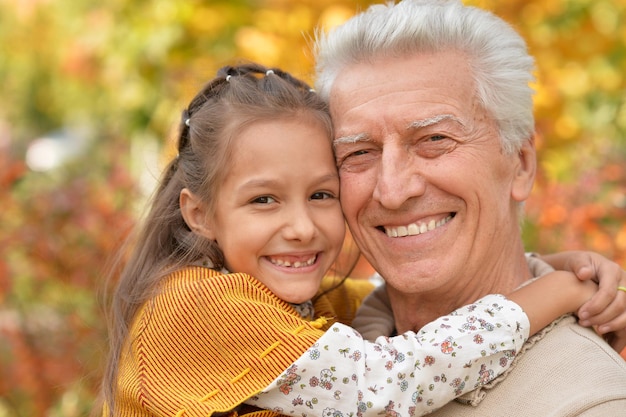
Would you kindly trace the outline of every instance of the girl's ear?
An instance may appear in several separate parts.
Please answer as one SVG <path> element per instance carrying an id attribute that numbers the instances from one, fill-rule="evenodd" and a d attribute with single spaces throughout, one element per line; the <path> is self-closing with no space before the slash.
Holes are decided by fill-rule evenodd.
<path id="1" fill-rule="evenodd" d="M 215 235 L 209 223 L 209 218 L 206 206 L 199 198 L 188 189 L 185 188 L 180 191 L 179 202 L 182 216 L 185 222 L 192 231 L 211 240 L 215 240 Z"/>

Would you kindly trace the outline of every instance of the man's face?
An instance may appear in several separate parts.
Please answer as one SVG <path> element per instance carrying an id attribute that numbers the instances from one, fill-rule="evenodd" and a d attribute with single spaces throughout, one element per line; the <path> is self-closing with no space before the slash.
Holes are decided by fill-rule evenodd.
<path id="1" fill-rule="evenodd" d="M 351 66 L 340 73 L 331 91 L 330 102 L 335 129 L 335 145 L 341 183 L 341 201 L 346 219 L 360 249 L 390 286 L 406 293 L 465 290 L 472 281 L 480 288 L 478 272 L 483 268 L 496 268 L 520 243 L 515 201 L 526 199 L 535 172 L 524 174 L 524 160 L 517 155 L 503 155 L 495 124 L 476 100 L 469 66 L 463 55 L 456 51 L 399 58 L 378 59 L 373 62 Z"/>

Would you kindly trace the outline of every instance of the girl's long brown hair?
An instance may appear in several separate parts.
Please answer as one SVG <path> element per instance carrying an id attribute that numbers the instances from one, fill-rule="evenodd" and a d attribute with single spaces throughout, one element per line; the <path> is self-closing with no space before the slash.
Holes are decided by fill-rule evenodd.
<path id="1" fill-rule="evenodd" d="M 224 258 L 216 244 L 192 232 L 184 221 L 180 211 L 179 198 L 182 189 L 186 188 L 201 198 L 211 211 L 214 197 L 227 172 L 229 156 L 233 151 L 232 143 L 240 129 L 255 121 L 291 117 L 305 114 L 319 119 L 327 129 L 330 141 L 332 137 L 332 126 L 327 106 L 307 84 L 276 68 L 269 69 L 257 64 L 247 64 L 233 67 L 225 67 L 219 70 L 216 77 L 204 86 L 182 113 L 178 143 L 178 156 L 171 161 L 163 172 L 159 185 L 150 202 L 147 215 L 141 226 L 120 252 L 118 263 L 123 265 L 111 270 L 121 272 L 110 277 L 118 283 L 111 297 L 109 323 L 110 350 L 103 380 L 101 400 L 105 405 L 109 415 L 115 415 L 115 398 L 120 357 L 124 349 L 128 348 L 129 329 L 140 307 L 150 300 L 159 288 L 159 284 L 169 273 L 207 258 L 217 270 L 224 266 Z M 127 253 L 127 261 L 122 260 Z"/>

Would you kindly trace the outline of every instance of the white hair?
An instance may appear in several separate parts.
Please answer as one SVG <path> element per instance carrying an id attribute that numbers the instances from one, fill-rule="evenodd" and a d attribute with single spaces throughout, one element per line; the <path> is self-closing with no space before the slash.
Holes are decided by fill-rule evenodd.
<path id="1" fill-rule="evenodd" d="M 396 4 L 374 5 L 328 33 L 318 28 L 315 43 L 316 65 L 316 91 L 328 102 L 333 83 L 340 71 L 348 66 L 382 57 L 395 57 L 415 54 L 454 50 L 462 52 L 469 58 L 475 82 L 477 98 L 497 124 L 504 152 L 511 153 L 519 151 L 521 145 L 533 135 L 534 123 L 532 97 L 533 91 L 529 84 L 533 81 L 534 60 L 528 53 L 525 41 L 508 23 L 488 11 L 464 5 L 458 0 L 404 0 Z"/>

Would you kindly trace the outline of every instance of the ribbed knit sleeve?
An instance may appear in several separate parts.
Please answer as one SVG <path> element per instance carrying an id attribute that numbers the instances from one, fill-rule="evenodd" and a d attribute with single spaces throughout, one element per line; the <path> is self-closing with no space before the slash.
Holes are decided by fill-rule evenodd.
<path id="1" fill-rule="evenodd" d="M 289 305 L 275 296 L 264 285 L 245 274 L 221 274 L 207 268 L 193 267 L 175 273 L 167 279 L 157 295 L 141 309 L 131 329 L 131 349 L 123 355 L 120 366 L 116 416 L 209 416 L 215 412 L 228 411 L 267 386 L 323 335 L 317 323 L 302 320 Z"/>

